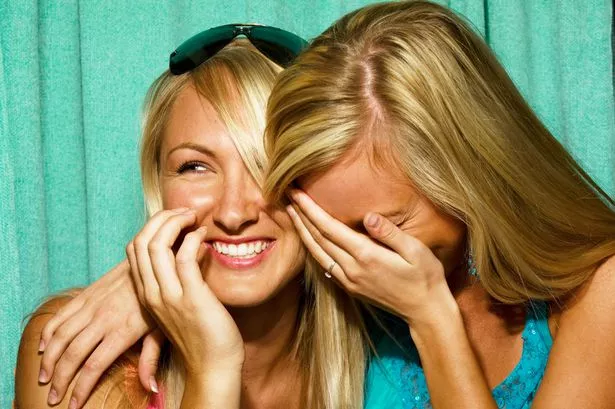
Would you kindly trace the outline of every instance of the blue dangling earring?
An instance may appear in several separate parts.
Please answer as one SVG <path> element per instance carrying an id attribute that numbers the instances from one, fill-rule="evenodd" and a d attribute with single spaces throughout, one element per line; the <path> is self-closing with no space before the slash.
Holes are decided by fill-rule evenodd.
<path id="1" fill-rule="evenodd" d="M 467 261 L 468 273 L 473 277 L 478 278 L 478 272 L 472 255 L 471 251 L 468 252 Z"/>

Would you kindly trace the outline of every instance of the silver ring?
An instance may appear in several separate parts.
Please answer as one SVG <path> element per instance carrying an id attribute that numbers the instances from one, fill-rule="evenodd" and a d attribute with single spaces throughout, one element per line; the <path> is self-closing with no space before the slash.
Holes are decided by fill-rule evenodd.
<path id="1" fill-rule="evenodd" d="M 327 278 L 331 278 L 332 276 L 332 271 L 333 269 L 337 264 L 334 260 L 330 265 L 325 273 L 325 277 Z"/>

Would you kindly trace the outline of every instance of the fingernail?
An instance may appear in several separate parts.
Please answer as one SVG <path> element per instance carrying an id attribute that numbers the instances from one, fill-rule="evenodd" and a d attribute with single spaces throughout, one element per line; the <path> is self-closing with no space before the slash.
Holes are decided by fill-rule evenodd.
<path id="1" fill-rule="evenodd" d="M 48 398 L 48 403 L 51 405 L 53 405 L 57 403 L 58 402 L 58 398 L 56 390 L 53 388 L 52 388 L 49 393 Z"/>
<path id="2" fill-rule="evenodd" d="M 72 397 L 69 404 L 69 409 L 77 409 L 77 399 L 74 397 Z"/>
<path id="3" fill-rule="evenodd" d="M 41 383 L 43 383 L 47 382 L 47 372 L 43 369 L 41 369 L 39 373 L 38 381 Z"/>
<path id="4" fill-rule="evenodd" d="M 151 376 L 150 379 L 150 385 L 151 391 L 157 394 L 158 393 L 159 393 L 158 387 L 154 376 Z"/>
<path id="5" fill-rule="evenodd" d="M 38 350 L 39 352 L 43 352 L 45 348 L 45 342 L 42 338 L 39 343 L 39 347 Z"/>
<path id="6" fill-rule="evenodd" d="M 296 211 L 292 205 L 288 205 L 286 208 L 288 213 L 292 215 L 293 216 L 297 216 L 297 212 Z"/>
<path id="7" fill-rule="evenodd" d="M 378 215 L 371 213 L 368 217 L 366 221 L 366 224 L 370 227 L 374 228 L 375 227 L 378 225 L 379 219 Z"/>

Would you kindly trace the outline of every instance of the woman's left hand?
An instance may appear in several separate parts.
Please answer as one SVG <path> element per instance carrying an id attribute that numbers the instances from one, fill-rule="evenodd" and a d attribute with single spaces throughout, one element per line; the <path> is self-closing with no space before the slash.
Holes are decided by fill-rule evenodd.
<path id="1" fill-rule="evenodd" d="M 449 308 L 454 300 L 446 282 L 443 265 L 427 246 L 414 237 L 405 233 L 383 216 L 373 213 L 367 213 L 363 222 L 370 237 L 353 230 L 328 214 L 321 208 L 303 191 L 294 190 L 289 193 L 293 203 L 287 209 L 304 243 L 317 262 L 349 293 L 366 300 L 405 319 L 411 326 L 420 323 L 428 323 L 439 319 L 443 307 Z"/>
<path id="2" fill-rule="evenodd" d="M 183 360 L 186 377 L 199 380 L 232 372 L 240 374 L 244 357 L 244 345 L 239 331 L 233 319 L 225 307 L 216 297 L 202 277 L 200 262 L 208 248 L 203 244 L 206 234 L 206 227 L 200 227 L 195 230 L 196 214 L 193 209 L 182 211 L 162 211 L 153 216 L 137 236 L 127 246 L 127 254 L 135 279 L 141 281 L 144 294 L 145 306 L 156 320 Z M 182 239 L 180 234 L 189 230 Z"/>

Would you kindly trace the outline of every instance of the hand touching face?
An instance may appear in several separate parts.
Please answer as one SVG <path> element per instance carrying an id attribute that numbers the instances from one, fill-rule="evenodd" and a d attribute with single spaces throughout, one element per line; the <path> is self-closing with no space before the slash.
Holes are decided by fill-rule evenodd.
<path id="1" fill-rule="evenodd" d="M 188 86 L 179 96 L 172 109 L 165 133 L 160 155 L 161 168 L 160 185 L 164 209 L 184 207 L 196 209 L 196 221 L 193 227 L 206 226 L 208 231 L 205 243 L 207 251 L 201 265 L 204 278 L 213 291 L 223 304 L 234 306 L 250 306 L 259 304 L 274 296 L 296 276 L 302 268 L 305 260 L 305 251 L 284 208 L 274 208 L 266 203 L 259 187 L 246 167 L 227 129 L 210 103 L 199 96 L 194 88 Z"/>
<path id="2" fill-rule="evenodd" d="M 412 324 L 423 323 L 438 319 L 439 312 L 455 305 L 445 275 L 458 267 L 465 247 L 463 241 L 465 230 L 463 224 L 440 211 L 423 196 L 418 193 L 400 173 L 373 169 L 369 160 L 364 156 L 352 161 L 342 162 L 321 174 L 298 181 L 303 190 L 291 190 L 289 194 L 292 204 L 288 210 L 308 250 L 335 281 L 352 294 L 400 316 Z"/>
<path id="3" fill-rule="evenodd" d="M 458 220 L 446 214 L 432 203 L 413 186 L 408 177 L 394 166 L 386 169 L 375 167 L 372 160 L 365 153 L 357 156 L 349 156 L 324 173 L 300 179 L 299 186 L 306 193 L 327 213 L 356 231 L 364 233 L 363 219 L 370 212 L 377 213 L 388 219 L 402 231 L 414 237 L 427 246 L 442 263 L 447 273 L 458 267 L 465 250 L 465 226 Z"/>

